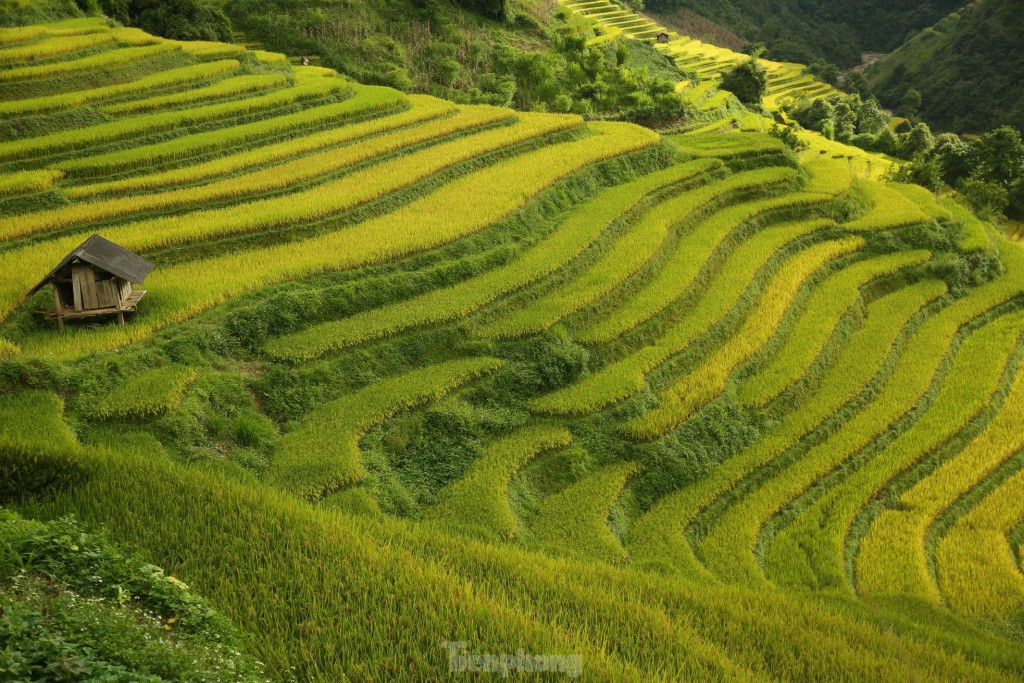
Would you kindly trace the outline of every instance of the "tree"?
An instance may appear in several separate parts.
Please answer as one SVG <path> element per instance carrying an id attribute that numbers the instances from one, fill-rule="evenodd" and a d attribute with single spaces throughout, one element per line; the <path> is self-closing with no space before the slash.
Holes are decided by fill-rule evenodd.
<path id="1" fill-rule="evenodd" d="M 808 70 L 811 74 L 823 81 L 834 86 L 839 86 L 841 72 L 838 66 L 823 59 L 817 59 L 809 65 Z"/>
<path id="2" fill-rule="evenodd" d="M 843 81 L 843 88 L 848 92 L 858 94 L 866 102 L 871 100 L 874 96 L 866 76 L 861 71 L 855 71 L 847 74 Z"/>
<path id="3" fill-rule="evenodd" d="M 821 98 L 813 100 L 805 114 L 802 118 L 798 116 L 798 121 L 806 127 L 821 132 L 825 129 L 826 125 L 830 124 L 835 115 L 835 106 L 828 100 Z"/>
<path id="4" fill-rule="evenodd" d="M 767 73 L 756 57 L 752 56 L 749 60 L 738 65 L 725 74 L 720 85 L 722 89 L 732 92 L 743 104 L 759 106 L 767 90 Z"/>
<path id="5" fill-rule="evenodd" d="M 860 134 L 877 135 L 880 131 L 888 126 L 889 117 L 882 111 L 875 100 L 871 99 L 867 99 L 863 103 L 857 113 L 856 132 Z"/>
<path id="6" fill-rule="evenodd" d="M 781 126 L 777 123 L 773 123 L 772 127 L 767 134 L 780 140 L 795 151 L 800 151 L 807 148 L 809 144 L 798 137 L 794 129 L 790 126 Z"/>
<path id="7" fill-rule="evenodd" d="M 927 154 L 934 146 L 935 141 L 930 129 L 925 123 L 918 123 L 910 132 L 903 141 L 901 147 L 901 152 L 904 158 L 909 159 L 919 155 Z"/>
<path id="8" fill-rule="evenodd" d="M 100 5 L 104 12 L 122 22 L 142 29 L 150 33 L 167 38 L 179 40 L 203 40 L 229 42 L 233 39 L 230 21 L 219 8 L 198 0 L 101 0 Z"/>
<path id="9" fill-rule="evenodd" d="M 839 102 L 835 105 L 833 118 L 834 132 L 835 139 L 845 143 L 854 135 L 856 125 L 857 115 L 853 107 L 851 107 L 849 102 L 844 100 Z"/>
<path id="10" fill-rule="evenodd" d="M 875 149 L 880 153 L 893 155 L 897 152 L 898 142 L 895 136 L 887 125 L 877 136 L 875 142 Z"/>
<path id="11" fill-rule="evenodd" d="M 764 42 L 751 42 L 743 46 L 742 53 L 757 57 L 761 56 L 766 50 L 766 46 Z"/>
<path id="12" fill-rule="evenodd" d="M 922 96 L 918 90 L 911 88 L 904 96 L 901 106 L 901 111 L 904 116 L 911 118 L 915 116 L 920 109 L 922 102 Z"/>
<path id="13" fill-rule="evenodd" d="M 978 216 L 988 220 L 1000 220 L 1009 202 L 1008 191 L 998 183 L 988 182 L 972 176 L 961 185 L 959 192 Z"/>
<path id="14" fill-rule="evenodd" d="M 891 179 L 896 182 L 911 183 L 923 186 L 933 192 L 938 192 L 943 184 L 941 167 L 935 158 L 923 155 L 919 155 L 909 164 L 902 166 L 891 175 Z"/>
<path id="15" fill-rule="evenodd" d="M 1016 182 L 1024 177 L 1024 143 L 1019 132 L 1007 125 L 988 132 L 974 145 L 976 168 L 975 173 L 978 178 L 987 182 L 996 183 L 1007 189 Z"/>
<path id="16" fill-rule="evenodd" d="M 954 134 L 944 133 L 937 137 L 933 153 L 940 166 L 943 180 L 952 187 L 956 187 L 961 181 L 970 175 L 974 167 L 973 158 L 973 151 L 970 145 Z"/>

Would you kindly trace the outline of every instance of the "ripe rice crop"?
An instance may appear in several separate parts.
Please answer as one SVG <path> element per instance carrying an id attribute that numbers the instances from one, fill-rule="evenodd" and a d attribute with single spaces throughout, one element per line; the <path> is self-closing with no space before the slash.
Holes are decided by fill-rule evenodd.
<path id="1" fill-rule="evenodd" d="M 95 102 L 118 98 L 172 86 L 184 86 L 237 70 L 241 64 L 236 60 L 221 60 L 213 62 L 186 66 L 155 73 L 130 82 L 33 98 L 0 102 L 0 116 L 5 117 L 23 116 L 65 110 Z"/>
<path id="2" fill-rule="evenodd" d="M 817 445 L 759 489 L 726 512 L 702 545 L 706 565 L 720 576 L 753 582 L 764 581 L 753 549 L 758 531 L 782 506 L 794 499 L 821 477 L 826 475 L 889 429 L 921 400 L 940 366 L 958 329 L 977 315 L 987 310 L 1000 298 L 1006 295 L 1004 280 L 978 289 L 925 322 L 906 346 L 888 380 L 865 408 L 847 421 L 824 442 Z M 870 562 L 862 541 L 857 563 L 858 583 L 864 591 L 885 592 L 876 581 L 903 581 L 901 567 L 888 563 L 880 568 Z M 865 580 L 862 567 L 869 567 L 873 574 Z M 855 495 L 858 503 L 864 499 L 859 495 Z"/>
<path id="3" fill-rule="evenodd" d="M 771 339 L 804 283 L 829 262 L 859 250 L 865 245 L 862 239 L 850 238 L 811 246 L 794 256 L 767 286 L 757 308 L 750 313 L 741 329 L 697 368 L 674 383 L 660 395 L 658 408 L 625 424 L 622 431 L 631 437 L 650 441 L 662 436 L 683 422 L 696 410 L 711 400 L 723 390 L 730 374 L 742 363 L 747 361 Z"/>
<path id="4" fill-rule="evenodd" d="M 147 212 L 245 197 L 253 197 L 323 178 L 365 161 L 443 136 L 462 132 L 507 119 L 507 112 L 485 107 L 409 129 L 378 137 L 363 144 L 302 157 L 293 161 L 203 185 L 145 195 L 109 199 L 16 217 L 0 231 L 0 235 L 9 236 L 32 234 L 45 229 L 66 229 L 73 226 Z M 380 169 L 369 169 L 355 173 L 334 189 L 337 194 L 349 198 L 345 206 L 353 206 L 423 178 L 431 171 L 422 170 L 423 166 L 456 163 L 473 152 L 475 141 L 463 142 L 461 155 L 454 150 L 450 158 L 438 159 L 435 150 L 431 149 L 398 159 L 395 164 L 400 169 L 403 164 L 419 169 L 419 174 L 411 179 L 396 169 L 383 178 Z M 114 228 L 111 234 L 130 233 L 132 228 Z"/>
<path id="5" fill-rule="evenodd" d="M 572 281 L 524 307 L 481 329 L 480 335 L 487 338 L 505 338 L 521 336 L 547 329 L 562 319 L 599 300 L 640 269 L 657 253 L 674 228 L 693 214 L 720 200 L 731 192 L 767 188 L 790 180 L 794 174 L 792 169 L 771 168 L 737 174 L 717 183 L 689 191 L 661 203 L 648 211 L 598 260 Z"/>
<path id="6" fill-rule="evenodd" d="M 992 241 L 989 236 L 985 223 L 976 217 L 970 210 L 958 203 L 944 197 L 941 201 L 944 207 L 949 210 L 955 220 L 959 222 L 962 227 L 963 232 L 958 244 L 959 248 L 964 251 L 991 251 L 993 247 Z"/>
<path id="7" fill-rule="evenodd" d="M 683 681 L 1012 680 L 1024 670 L 1024 654 L 1000 630 L 910 596 L 855 595 L 850 575 L 860 537 L 889 498 L 935 470 L 997 413 L 1021 357 L 1010 336 L 986 344 L 996 326 L 1024 329 L 1021 253 L 992 232 L 989 253 L 967 255 L 955 247 L 957 220 L 968 226 L 961 245 L 990 229 L 913 190 L 888 186 L 904 205 L 885 218 L 904 233 L 849 234 L 837 220 L 864 206 L 887 213 L 855 179 L 884 173 L 882 158 L 800 130 L 819 145 L 795 155 L 749 131 L 772 125 L 758 114 L 739 113 L 711 124 L 719 135 L 684 139 L 696 162 L 646 128 L 453 104 L 357 85 L 345 103 L 339 97 L 6 162 L 0 189 L 0 318 L 13 311 L 0 340 L 0 501 L 38 519 L 74 514 L 198 586 L 229 613 L 274 680 L 440 681 L 451 671 L 444 641 L 465 641 L 469 652 L 579 653 L 587 680 L 656 683 Z M 66 252 L 95 230 L 155 261 L 144 302 L 125 324 L 67 324 L 63 335 L 28 308 L 50 308 L 52 292 L 21 298 Z M 288 64 L 266 70 L 255 54 L 207 77 L 127 91 L 92 88 L 69 100 L 24 105 L 70 130 L 114 110 L 128 116 L 225 102 L 252 73 L 288 72 Z M 1 85 L 11 99 L 130 79 L 197 59 L 178 49 L 145 62 Z M 621 424 L 650 409 L 659 390 L 689 387 L 674 403 L 715 403 L 658 445 L 621 440 Z M 953 523 L 1024 463 L 1021 452 L 973 471 L 965 490 L 923 533 L 924 559 Z M 564 329 L 499 343 L 476 334 L 545 300 Z M 730 187 L 720 159 L 751 151 L 793 166 L 772 184 Z M 783 392 L 764 411 L 738 402 L 756 365 L 768 367 Z M 526 413 L 556 396 L 572 409 L 631 395 L 638 396 L 601 414 L 543 420 Z M 1002 543 L 1011 572 L 1024 514 L 1005 504 L 985 543 Z M 709 76 L 741 56 L 688 40 L 679 60 Z M 814 271 L 793 265 L 836 244 L 861 244 L 862 252 Z M 1019 596 L 1017 585 L 993 574 L 976 602 Z M 667 222 L 631 251 L 622 246 L 659 209 Z M 575 7 L 603 5 L 630 29 L 637 20 L 610 0 L 581 0 Z M 337 79 L 329 69 L 296 69 L 295 83 Z M 774 81 L 799 79 L 802 67 L 766 63 Z M 18 120 L 1 127 L 31 135 L 46 122 Z M 241 47 L 192 46 L 205 55 L 241 54 Z M 987 580 L 959 560 L 950 565 L 970 582 Z M 592 29 L 579 15 L 574 33 L 586 43 Z M 901 224 L 909 204 L 926 222 Z M 202 373 L 178 404 L 183 378 Z M 733 97 L 709 87 L 701 103 Z M 935 242 L 936 257 L 911 246 Z M 361 312 L 322 323 L 337 310 Z"/>
<path id="8" fill-rule="evenodd" d="M 124 140 L 164 131 L 185 128 L 207 122 L 235 116 L 250 114 L 348 90 L 350 86 L 341 79 L 332 80 L 324 79 L 301 84 L 294 87 L 257 97 L 187 109 L 144 115 L 73 130 L 8 142 L 0 143 L 0 162 L 54 154 L 115 141 Z M 75 168 L 75 164 L 65 164 L 64 168 Z"/>
<path id="9" fill-rule="evenodd" d="M 425 513 L 425 517 L 447 528 L 452 528 L 488 540 L 513 540 L 518 534 L 518 525 L 508 499 L 509 481 L 524 465 L 543 452 L 567 446 L 572 442 L 572 435 L 564 428 L 548 426 L 528 426 L 490 444 L 482 457 L 472 463 L 463 477 L 451 483 L 438 493 L 437 503 Z"/>
<path id="10" fill-rule="evenodd" d="M 675 249 L 654 277 L 609 317 L 583 331 L 580 336 L 587 341 L 606 342 L 639 326 L 669 306 L 689 289 L 707 260 L 725 238 L 743 225 L 774 211 L 809 207 L 821 201 L 818 196 L 792 193 L 777 197 L 736 204 L 720 210 L 697 226 L 681 240 L 680 247 Z"/>
<path id="11" fill-rule="evenodd" d="M 264 50 L 258 50 L 248 49 L 248 54 L 252 55 L 261 62 L 267 64 L 285 64 L 289 61 L 287 57 L 284 53 L 266 51 Z"/>
<path id="12" fill-rule="evenodd" d="M 802 167 L 808 174 L 809 180 L 802 189 L 805 193 L 820 194 L 830 197 L 836 197 L 848 191 L 852 185 L 855 178 L 847 163 L 826 158 L 817 158 L 802 163 Z"/>
<path id="13" fill-rule="evenodd" d="M 183 41 L 172 40 L 166 41 L 177 47 L 186 53 L 201 60 L 215 60 L 240 56 L 247 51 L 244 45 L 207 41 Z"/>
<path id="14" fill-rule="evenodd" d="M 179 105 L 196 104 L 204 101 L 229 97 L 249 93 L 271 90 L 288 86 L 289 82 L 285 74 L 259 74 L 255 75 L 239 76 L 219 81 L 208 86 L 171 94 L 154 96 L 149 98 L 100 107 L 101 112 L 121 116 L 128 114 L 136 114 L 164 108 L 172 108 Z"/>
<path id="15" fill-rule="evenodd" d="M 605 466 L 544 500 L 531 527 L 536 537 L 535 546 L 551 554 L 570 556 L 613 563 L 622 563 L 626 558 L 626 553 L 621 543 L 608 526 L 609 511 L 619 497 L 628 479 L 641 469 L 637 463 L 621 462 Z"/>
<path id="16" fill-rule="evenodd" d="M 56 165 L 73 177 L 92 177 L 129 171 L 134 169 L 187 159 L 200 155 L 223 151 L 241 145 L 256 145 L 266 138 L 291 133 L 297 130 L 315 129 L 351 118 L 388 110 L 406 102 L 402 94 L 389 88 L 355 85 L 350 88 L 354 95 L 341 102 L 312 107 L 298 112 L 273 117 L 254 122 L 191 135 L 175 140 L 61 162 Z"/>
<path id="17" fill-rule="evenodd" d="M 95 417 L 102 419 L 151 418 L 173 411 L 182 400 L 185 390 L 198 376 L 194 369 L 175 365 L 166 365 L 131 377 L 119 383 L 108 393 L 97 398 L 95 403 L 88 412 Z"/>
<path id="18" fill-rule="evenodd" d="M 410 185 L 455 163 L 578 124 L 576 117 L 534 116 L 512 125 L 454 140 L 442 154 L 435 148 L 400 158 L 391 164 L 376 166 L 312 188 L 282 196 L 229 207 L 141 221 L 104 230 L 106 238 L 135 251 L 196 241 L 215 236 L 243 233 L 326 218 Z M 18 260 L 27 271 L 29 263 L 50 261 L 58 252 L 71 250 L 83 238 L 79 233 L 0 255 L 0 263 L 9 259 Z M 170 199 L 208 198 L 219 196 L 232 196 L 269 189 L 245 184 L 245 177 L 225 181 L 226 188 L 216 184 L 185 190 L 182 194 L 172 193 Z M 127 214 L 141 209 L 167 206 L 167 200 L 162 195 L 147 195 L 97 204 L 93 215 L 78 206 L 77 218 L 92 218 L 113 206 L 118 212 Z M 255 174 L 257 178 L 273 187 L 288 186 L 295 178 L 278 168 Z M 305 173 L 315 175 L 321 171 L 316 162 L 334 163 L 345 160 L 345 156 L 329 152 L 321 158 L 299 159 L 296 164 L 313 164 Z M 31 216 L 16 222 L 18 228 L 26 225 L 45 226 L 55 212 L 46 212 L 42 218 Z M 374 148 L 359 146 L 349 150 L 358 156 Z M 56 210 L 71 221 L 76 215 L 74 211 Z"/>
<path id="19" fill-rule="evenodd" d="M 0 175 L 0 196 L 14 196 L 44 190 L 63 177 L 63 172 L 55 170 L 37 170 L 35 171 L 26 171 Z"/>
<path id="20" fill-rule="evenodd" d="M 860 544 L 856 564 L 856 573 L 859 591 L 869 594 L 901 593 L 938 601 L 940 597 L 928 567 L 923 540 L 926 530 L 938 514 L 947 509 L 962 495 L 978 484 L 1000 464 L 1024 447 L 1024 431 L 1020 427 L 1024 417 L 1024 372 L 1018 372 L 1002 407 L 981 433 L 963 449 L 918 482 L 900 497 L 900 509 L 886 509 L 874 522 Z M 1011 327 L 1010 332 L 1016 339 L 1023 317 L 1017 316 L 1015 328 Z"/>
<path id="21" fill-rule="evenodd" d="M 89 33 L 104 32 L 109 29 L 106 18 L 100 17 L 86 17 L 39 25 L 0 28 L 0 45 L 20 43 L 47 36 L 71 36 Z"/>
<path id="22" fill-rule="evenodd" d="M 152 45 L 122 48 L 102 52 L 75 60 L 53 62 L 45 64 L 0 70 L 0 93 L 3 93 L 3 83 L 51 77 L 127 65 L 178 50 L 175 46 L 165 42 Z"/>
<path id="23" fill-rule="evenodd" d="M 507 160 L 458 179 L 392 213 L 334 233 L 295 243 L 221 256 L 159 269 L 146 280 L 151 292 L 145 314 L 141 312 L 132 326 L 94 330 L 85 335 L 69 329 L 63 337 L 50 333 L 32 336 L 22 347 L 38 354 L 78 355 L 94 349 L 111 348 L 148 337 L 156 329 L 188 318 L 236 294 L 279 281 L 386 261 L 451 242 L 477 232 L 508 216 L 551 184 L 588 165 L 624 154 L 650 148 L 658 143 L 658 135 L 637 126 L 597 122 L 587 125 L 596 134 L 582 140 L 552 145 Z M 9 311 L 37 274 L 33 272 L 21 282 L 0 282 L 1 310 Z M 466 211 L 458 198 L 475 195 L 483 198 Z M 500 183 L 508 192 L 496 193 L 488 191 Z M 48 256 L 38 261 L 45 273 Z M 289 209 L 296 209 L 294 199 Z"/>
<path id="24" fill-rule="evenodd" d="M 26 45 L 21 45 L 0 50 L 0 67 L 21 62 L 26 63 L 58 56 L 116 41 L 116 35 L 111 32 L 96 32 L 74 36 L 63 36 L 50 38 Z"/>
<path id="25" fill-rule="evenodd" d="M 307 416 L 300 427 L 282 436 L 274 452 L 267 475 L 269 482 L 302 498 L 316 500 L 326 493 L 357 483 L 366 475 L 359 449 L 359 441 L 369 429 L 397 413 L 440 398 L 462 385 L 499 367 L 502 362 L 488 358 L 472 358 L 446 362 L 417 369 L 396 377 L 389 378 L 320 406 Z"/>
<path id="26" fill-rule="evenodd" d="M 858 181 L 857 185 L 865 192 L 871 204 L 871 209 L 863 216 L 847 223 L 843 226 L 850 231 L 864 231 L 887 230 L 926 223 L 932 218 L 921 209 L 919 205 L 891 187 L 878 183 L 867 183 Z"/>
<path id="27" fill-rule="evenodd" d="M 943 204 L 938 202 L 934 194 L 922 186 L 902 183 L 889 183 L 884 187 L 894 190 L 918 206 L 922 211 L 935 220 L 948 221 L 953 219 L 953 213 Z"/>
<path id="28" fill-rule="evenodd" d="M 767 568 L 777 582 L 823 588 L 848 588 L 844 554 L 846 538 L 854 519 L 865 503 L 876 498 L 887 481 L 951 439 L 991 401 L 1016 344 L 1021 320 L 1005 316 L 969 336 L 960 348 L 935 400 L 916 422 L 840 484 L 830 489 L 801 513 L 795 521 L 776 536 L 766 559 Z"/>
<path id="29" fill-rule="evenodd" d="M 24 451 L 30 452 L 77 448 L 78 440 L 63 418 L 64 402 L 59 396 L 53 393 L 39 390 L 24 390 L 0 396 L 0 449 L 7 447 L 16 447 Z"/>
<path id="30" fill-rule="evenodd" d="M 427 96 L 413 95 L 407 97 L 412 106 L 408 110 L 396 112 L 395 108 L 404 101 L 400 96 L 394 96 L 392 109 L 384 109 L 388 100 L 383 98 L 375 102 L 370 96 L 373 92 L 354 85 L 354 96 L 342 104 L 380 107 L 383 115 L 364 122 L 341 125 L 307 135 L 225 156 L 209 161 L 172 169 L 116 180 L 69 187 L 63 191 L 71 199 L 86 199 L 97 195 L 151 190 L 195 183 L 285 160 L 322 149 L 419 123 L 450 114 L 456 110 L 453 104 Z M 179 142 L 185 146 L 201 136 L 190 136 Z"/>
<path id="31" fill-rule="evenodd" d="M 529 407 L 542 412 L 570 414 L 596 411 L 630 396 L 643 388 L 646 376 L 673 355 L 681 352 L 723 318 L 739 301 L 755 275 L 779 249 L 792 240 L 831 225 L 828 220 L 814 220 L 788 224 L 765 230 L 739 246 L 727 260 L 701 296 L 682 319 L 670 325 L 657 342 L 639 349 L 593 373 L 575 384 L 532 400 Z"/>
<path id="32" fill-rule="evenodd" d="M 932 279 L 883 297 L 869 305 L 865 325 L 852 336 L 835 363 L 822 379 L 820 391 L 806 400 L 801 410 L 792 412 L 747 449 L 723 462 L 716 470 L 696 484 L 667 495 L 635 524 L 629 551 L 639 561 L 658 565 L 683 574 L 708 575 L 707 571 L 697 559 L 682 530 L 717 498 L 728 494 L 748 475 L 781 455 L 861 391 L 880 368 L 904 326 L 915 313 L 946 291 L 944 283 Z"/>
<path id="33" fill-rule="evenodd" d="M 954 612 L 971 618 L 1001 621 L 1010 619 L 1024 608 L 1024 577 L 1019 568 L 1006 534 L 1024 519 L 1024 471 L 1018 471 L 987 496 L 974 508 L 958 520 L 939 543 L 936 552 L 936 567 L 938 583 L 945 601 Z"/>
<path id="34" fill-rule="evenodd" d="M 805 373 L 825 346 L 829 338 L 843 316 L 861 300 L 860 288 L 878 276 L 879 261 L 869 260 L 852 265 L 829 278 L 813 292 L 806 309 L 797 322 L 772 361 L 740 385 L 736 395 L 745 405 L 762 407 L 775 398 Z"/>
<path id="35" fill-rule="evenodd" d="M 685 153 L 703 157 L 714 157 L 725 158 L 738 155 L 774 153 L 783 153 L 788 150 L 787 146 L 776 138 L 761 133 L 748 133 L 746 134 L 713 134 L 693 136 L 689 134 L 671 137 L 671 140 Z"/>
<path id="36" fill-rule="evenodd" d="M 580 652 L 589 678 L 650 683 L 715 678 L 753 679 L 772 661 L 776 675 L 817 680 L 846 677 L 867 681 L 912 675 L 930 679 L 937 671 L 969 681 L 993 677 L 1000 673 L 896 631 L 888 631 L 819 602 L 792 599 L 775 591 L 753 592 L 724 587 L 716 590 L 671 578 L 547 556 L 418 529 L 403 520 L 377 520 L 304 505 L 268 487 L 257 487 L 162 459 L 91 451 L 85 454 L 96 473 L 85 485 L 44 503 L 46 518 L 73 512 L 88 523 L 108 525 L 119 540 L 134 543 L 152 557 L 176 557 L 175 574 L 190 577 L 252 636 L 254 651 L 275 675 L 338 680 L 356 670 L 382 680 L 425 680 L 447 670 L 447 654 L 437 643 L 455 637 L 484 652 Z M 380 642 L 392 643 L 391 657 L 379 657 Z M 337 619 L 344 613 L 364 615 L 365 619 Z M 380 585 L 396 587 L 394 592 L 365 589 Z"/>
<path id="37" fill-rule="evenodd" d="M 674 183 L 680 182 L 719 167 L 717 162 L 698 161 L 671 167 L 624 185 L 610 188 L 575 211 L 553 234 L 507 265 L 453 286 L 434 290 L 411 299 L 357 314 L 343 320 L 328 322 L 271 341 L 265 349 L 273 355 L 291 358 L 311 358 L 330 351 L 396 333 L 412 326 L 443 322 L 462 317 L 500 297 L 554 272 L 577 256 L 609 226 L 650 193 Z"/>

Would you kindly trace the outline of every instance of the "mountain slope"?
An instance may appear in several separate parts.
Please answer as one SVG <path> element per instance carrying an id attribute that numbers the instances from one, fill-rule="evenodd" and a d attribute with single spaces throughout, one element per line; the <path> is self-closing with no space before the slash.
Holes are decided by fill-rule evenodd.
<path id="1" fill-rule="evenodd" d="M 777 60 L 809 63 L 820 57 L 843 67 L 852 67 L 860 62 L 862 52 L 892 50 L 917 31 L 937 21 L 954 9 L 965 4 L 965 0 L 939 0 L 925 4 L 912 0 L 881 1 L 817 0 L 802 2 L 787 0 L 647 0 L 647 6 L 660 12 L 668 12 L 679 7 L 685 7 L 726 26 L 750 42 L 766 42 L 769 57 Z"/>
<path id="2" fill-rule="evenodd" d="M 354 82 L 322 67 L 296 67 L 280 54 L 231 45 L 163 40 L 91 18 L 0 31 L 0 120 L 13 134 L 0 143 L 0 468 L 5 474 L 2 502 L 36 518 L 76 514 L 197 587 L 244 632 L 253 653 L 279 679 L 437 681 L 490 655 L 491 666 L 537 665 L 500 654 L 559 655 L 544 666 L 581 668 L 586 680 L 1013 681 L 1024 676 L 1017 632 L 1024 594 L 1012 557 L 949 553 L 942 540 L 973 534 L 970 521 L 986 523 L 985 539 L 1019 540 L 1020 516 L 982 501 L 1019 499 L 1023 251 L 963 210 L 915 186 L 880 183 L 888 160 L 802 131 L 809 148 L 797 153 L 768 133 L 770 118 L 710 109 L 708 128 L 665 137 L 638 125 L 448 101 Z M 51 290 L 24 296 L 67 252 L 95 231 L 153 261 L 146 297 L 125 325 L 69 321 L 63 335 L 43 314 L 54 305 Z M 981 589 L 998 579 L 1002 601 Z"/>
<path id="3" fill-rule="evenodd" d="M 1024 70 L 1024 24 L 1020 21 L 1021 5 L 1014 0 L 978 0 L 919 34 L 868 70 L 869 81 L 885 104 L 897 106 L 910 88 L 920 91 L 922 99 L 919 115 L 935 127 L 956 132 L 980 133 L 1005 124 L 1024 130 L 1024 84 L 1020 81 Z"/>

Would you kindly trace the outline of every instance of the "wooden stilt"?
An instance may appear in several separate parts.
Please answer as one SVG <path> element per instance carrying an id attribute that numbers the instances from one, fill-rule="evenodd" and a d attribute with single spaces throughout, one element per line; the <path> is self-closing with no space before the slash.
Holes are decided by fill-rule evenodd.
<path id="1" fill-rule="evenodd" d="M 58 287 L 55 284 L 54 289 L 54 293 L 56 309 L 56 314 L 59 330 L 62 334 L 64 330 L 63 308 Z"/>
<path id="2" fill-rule="evenodd" d="M 125 323 L 123 311 L 118 310 L 120 311 L 117 312 L 117 316 L 119 324 L 123 326 Z"/>

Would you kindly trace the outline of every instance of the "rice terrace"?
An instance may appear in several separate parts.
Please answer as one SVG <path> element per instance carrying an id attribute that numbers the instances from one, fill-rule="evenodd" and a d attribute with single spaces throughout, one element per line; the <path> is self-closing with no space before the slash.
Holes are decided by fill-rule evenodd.
<path id="1" fill-rule="evenodd" d="M 743 0 L 713 20 L 749 41 L 741 53 L 666 24 L 681 2 L 619 0 L 180 0 L 0 0 L 0 681 L 444 681 L 509 679 L 615 681 L 1024 681 L 1024 162 L 1024 144 L 1012 116 L 987 128 L 930 127 L 917 90 L 893 103 L 870 91 L 875 67 L 839 73 L 827 45 L 808 42 L 805 67 L 788 37 L 749 34 Z M 905 13 L 904 39 L 939 20 Z M 975 0 L 962 22 L 1003 0 Z M 858 45 L 882 52 L 883 37 L 865 33 Z"/>

